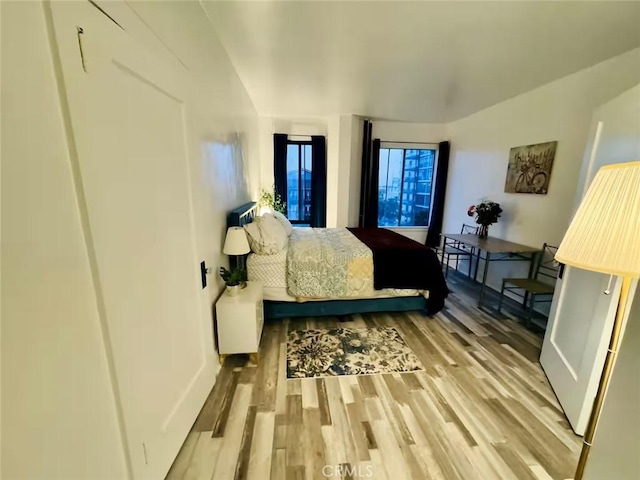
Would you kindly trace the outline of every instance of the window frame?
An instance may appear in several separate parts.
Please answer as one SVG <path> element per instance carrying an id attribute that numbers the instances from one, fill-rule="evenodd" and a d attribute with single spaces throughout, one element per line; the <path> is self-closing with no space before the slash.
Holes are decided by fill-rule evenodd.
<path id="1" fill-rule="evenodd" d="M 438 164 L 439 152 L 439 145 L 435 143 L 401 142 L 389 142 L 381 141 L 379 155 L 385 150 L 402 150 L 402 168 L 400 182 L 398 201 L 398 218 L 397 225 L 377 225 L 382 228 L 405 229 L 429 229 L 429 217 L 426 225 L 401 225 L 402 221 L 402 202 L 404 190 L 407 155 L 407 150 L 430 150 L 434 152 L 433 168 L 432 169 L 430 179 L 421 181 L 419 175 L 420 167 L 419 158 L 416 168 L 415 191 L 413 191 L 413 197 L 412 202 L 415 209 L 418 195 L 418 184 L 423 182 L 430 186 L 429 193 L 429 201 L 428 210 L 430 215 L 433 208 L 434 195 L 433 195 L 436 185 L 436 173 Z M 380 166 L 381 162 L 379 157 L 378 162 L 378 174 L 380 179 Z M 389 167 L 390 154 L 387 158 L 387 170 Z M 378 180 L 378 190 L 380 187 L 380 180 Z M 427 194 L 421 193 L 421 196 Z M 388 184 L 385 188 L 389 188 Z M 379 216 L 377 220 L 379 223 Z"/>
<path id="2" fill-rule="evenodd" d="M 304 195 L 301 195 L 301 186 L 303 186 L 302 177 L 302 154 L 303 146 L 309 146 L 311 154 L 310 161 L 312 168 L 311 175 L 313 171 L 313 148 L 311 139 L 307 140 L 295 140 L 287 139 L 287 153 L 289 145 L 294 145 L 298 147 L 298 199 L 297 206 L 299 212 L 303 212 L 304 200 Z M 309 221 L 301 220 L 294 220 L 290 219 L 288 209 L 289 209 L 288 194 L 289 187 L 287 182 L 287 196 L 286 200 L 287 206 L 287 218 L 292 225 L 309 225 L 311 221 L 311 212 L 309 215 Z"/>

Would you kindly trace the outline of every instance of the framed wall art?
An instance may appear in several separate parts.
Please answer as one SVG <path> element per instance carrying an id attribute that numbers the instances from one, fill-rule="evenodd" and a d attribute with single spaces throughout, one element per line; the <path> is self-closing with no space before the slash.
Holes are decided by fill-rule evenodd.
<path id="1" fill-rule="evenodd" d="M 509 155 L 509 160 L 507 174 L 505 184 L 505 192 L 512 193 L 547 194 L 558 141 L 549 142 L 511 148 Z"/>

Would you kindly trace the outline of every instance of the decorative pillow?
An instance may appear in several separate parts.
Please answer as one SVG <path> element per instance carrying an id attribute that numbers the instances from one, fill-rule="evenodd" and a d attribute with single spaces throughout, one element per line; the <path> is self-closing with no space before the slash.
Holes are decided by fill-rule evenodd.
<path id="1" fill-rule="evenodd" d="M 262 220 L 263 225 L 267 230 L 270 235 L 277 239 L 277 242 L 280 247 L 280 250 L 284 249 L 288 243 L 288 235 L 286 229 L 280 221 L 278 221 L 274 215 L 268 214 Z"/>
<path id="2" fill-rule="evenodd" d="M 289 236 L 290 236 L 293 230 L 292 224 L 290 222 L 283 214 L 277 211 L 272 211 L 271 215 L 283 226 L 288 237 Z"/>
<path id="3" fill-rule="evenodd" d="M 275 254 L 283 250 L 287 245 L 288 241 L 288 237 L 284 228 L 272 215 L 265 215 L 261 217 L 257 217 L 250 223 L 244 226 L 248 239 L 251 250 L 258 255 L 270 255 Z"/>

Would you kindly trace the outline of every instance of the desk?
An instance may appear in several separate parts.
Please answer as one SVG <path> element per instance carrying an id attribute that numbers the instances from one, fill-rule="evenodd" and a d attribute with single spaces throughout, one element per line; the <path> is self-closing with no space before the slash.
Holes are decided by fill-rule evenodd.
<path id="1" fill-rule="evenodd" d="M 489 264 L 492 261 L 527 261 L 530 263 L 529 274 L 531 277 L 537 256 L 540 252 L 540 249 L 492 237 L 481 238 L 474 234 L 442 234 L 443 239 L 443 251 L 447 245 L 451 246 L 455 244 L 463 244 L 474 249 L 474 255 L 477 257 L 474 275 L 474 280 L 477 279 L 478 268 L 480 259 L 485 260 L 480 291 L 478 306 L 481 306 L 485 290 Z M 527 300 L 526 295 L 523 303 L 526 307 Z M 441 260 L 444 264 L 444 253 Z M 484 257 L 481 256 L 481 252 L 484 252 Z"/>

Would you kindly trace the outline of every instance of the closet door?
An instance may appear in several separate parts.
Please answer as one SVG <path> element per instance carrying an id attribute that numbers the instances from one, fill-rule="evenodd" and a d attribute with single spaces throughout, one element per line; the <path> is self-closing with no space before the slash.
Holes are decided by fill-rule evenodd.
<path id="1" fill-rule="evenodd" d="M 122 428 L 135 479 L 159 479 L 164 477 L 213 383 L 213 368 L 207 362 L 211 352 L 211 331 L 204 328 L 208 314 L 201 311 L 199 262 L 196 257 L 186 141 L 186 117 L 188 82 L 182 66 L 148 50 L 101 11 L 87 2 L 52 2 L 51 7 L 71 121 L 72 143 L 77 149 L 76 172 L 79 206 L 85 217 L 85 233 L 94 271 L 94 281 L 100 302 L 106 351 L 112 366 L 115 398 L 123 421 Z M 78 345 L 78 361 L 82 361 L 82 345 Z"/>
<path id="2" fill-rule="evenodd" d="M 563 278 L 557 282 L 541 353 L 540 362 L 559 401 L 574 431 L 582 436 L 587 426 L 597 391 L 610 339 L 621 287 L 621 279 L 602 274 L 566 266 Z M 576 200 L 576 208 L 598 169 L 604 165 L 634 161 L 640 157 L 640 85 L 600 107 L 594 112 L 591 142 L 587 147 Z M 628 307 L 631 305 L 637 282 L 633 282 Z"/>

